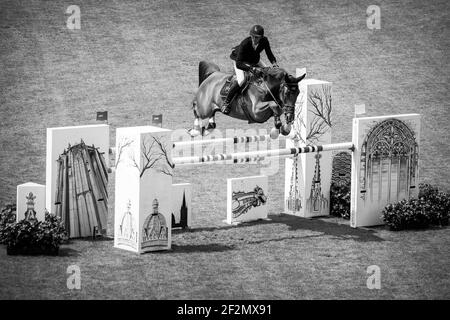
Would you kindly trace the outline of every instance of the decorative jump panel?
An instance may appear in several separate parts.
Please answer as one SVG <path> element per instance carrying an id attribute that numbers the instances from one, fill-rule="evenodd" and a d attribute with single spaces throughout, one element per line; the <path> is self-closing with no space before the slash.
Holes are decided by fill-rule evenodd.
<path id="1" fill-rule="evenodd" d="M 328 152 L 323 153 L 315 153 L 301 154 L 285 160 L 285 213 L 306 217 L 329 215 L 329 193 L 331 181 L 331 171 L 332 155 Z M 303 145 L 318 145 L 331 143 L 331 117 L 332 107 L 331 100 L 332 86 L 330 82 L 312 79 L 305 79 L 299 83 L 300 92 L 295 107 L 295 120 L 293 126 L 292 133 L 286 141 L 286 147 L 297 147 Z"/>
<path id="2" fill-rule="evenodd" d="M 227 179 L 227 217 L 226 222 L 230 224 L 238 222 L 250 221 L 267 218 L 268 212 L 267 200 L 268 200 L 268 176 L 250 176 L 252 177 L 235 178 Z"/>
<path id="3" fill-rule="evenodd" d="M 115 235 L 114 246 L 121 249 L 142 253 L 150 251 L 167 250 L 171 248 L 172 194 L 172 181 L 173 167 L 171 161 L 171 131 L 159 127 L 144 126 L 138 127 L 118 128 L 116 132 L 116 170 L 115 193 Z"/>
<path id="4" fill-rule="evenodd" d="M 46 186 L 46 207 L 50 212 L 60 216 L 71 238 L 92 236 L 95 228 L 102 233 L 106 233 L 108 200 L 107 186 L 108 182 L 109 144 L 109 126 L 105 124 L 93 125 L 52 128 L 47 128 Z"/>
<path id="5" fill-rule="evenodd" d="M 406 114 L 404 115 L 356 118 L 353 121 L 353 141 L 355 149 L 352 155 L 352 176 L 351 227 L 371 226 L 383 224 L 381 212 L 386 204 L 396 202 L 406 198 L 417 197 L 418 193 L 418 169 L 420 134 L 420 114 Z"/>

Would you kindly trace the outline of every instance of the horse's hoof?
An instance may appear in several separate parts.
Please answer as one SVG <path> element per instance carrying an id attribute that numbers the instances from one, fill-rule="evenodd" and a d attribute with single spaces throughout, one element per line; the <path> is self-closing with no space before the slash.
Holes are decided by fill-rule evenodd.
<path id="1" fill-rule="evenodd" d="M 209 122 L 207 128 L 207 130 L 212 130 L 216 128 L 216 123 L 214 122 Z"/>
<path id="2" fill-rule="evenodd" d="M 296 134 L 295 130 L 293 130 L 291 129 L 289 134 L 286 137 L 292 140 L 296 141 L 300 140 L 299 139 Z"/>
<path id="3" fill-rule="evenodd" d="M 189 130 L 188 131 L 189 135 L 192 137 L 196 137 L 202 134 L 201 133 L 199 130 L 195 129 L 191 129 Z"/>
<path id="4" fill-rule="evenodd" d="M 291 131 L 291 125 L 283 125 L 280 130 L 281 134 L 284 136 L 290 135 L 289 134 Z"/>
<path id="5" fill-rule="evenodd" d="M 269 135 L 271 139 L 277 139 L 280 133 L 280 131 L 278 129 L 274 128 L 272 128 Z"/>

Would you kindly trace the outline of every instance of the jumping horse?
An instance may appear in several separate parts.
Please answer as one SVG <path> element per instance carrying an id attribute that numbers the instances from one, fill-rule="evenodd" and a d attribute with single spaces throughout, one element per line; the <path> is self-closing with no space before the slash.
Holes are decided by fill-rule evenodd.
<path id="1" fill-rule="evenodd" d="M 307 75 L 305 74 L 297 78 L 288 74 L 283 68 L 272 68 L 266 67 L 260 69 L 259 75 L 251 74 L 246 86 L 241 91 L 231 103 L 231 109 L 229 116 L 237 119 L 246 120 L 250 123 L 263 123 L 273 116 L 274 118 L 274 125 L 278 135 L 279 130 L 283 135 L 288 135 L 291 129 L 291 125 L 294 119 L 295 105 L 296 100 L 299 93 L 298 83 Z M 216 128 L 215 117 L 215 112 L 220 111 L 224 100 L 221 94 L 222 89 L 226 83 L 230 81 L 231 75 L 221 72 L 217 64 L 201 61 L 199 65 L 199 86 L 194 98 L 192 105 L 195 118 L 194 124 L 194 128 L 189 131 L 190 136 L 207 135 Z M 205 129 L 201 123 L 208 118 L 208 125 Z M 283 113 L 285 118 L 285 123 L 283 124 L 280 118 Z"/>

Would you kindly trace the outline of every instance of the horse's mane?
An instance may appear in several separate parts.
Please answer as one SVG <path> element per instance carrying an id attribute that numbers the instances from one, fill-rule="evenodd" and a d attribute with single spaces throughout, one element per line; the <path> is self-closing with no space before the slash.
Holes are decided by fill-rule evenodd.
<path id="1" fill-rule="evenodd" d="M 283 68 L 275 67 L 276 68 L 267 67 L 263 69 L 263 71 L 264 73 L 271 77 L 281 81 L 285 76 L 288 73 Z"/>

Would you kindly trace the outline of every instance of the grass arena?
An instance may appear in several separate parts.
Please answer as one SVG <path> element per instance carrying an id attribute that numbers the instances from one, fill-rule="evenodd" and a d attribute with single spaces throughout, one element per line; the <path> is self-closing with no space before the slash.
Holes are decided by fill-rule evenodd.
<path id="1" fill-rule="evenodd" d="M 343 5 L 327 1 L 316 3 L 292 1 L 260 1 L 251 5 L 229 0 L 214 4 L 201 1 L 131 1 L 124 3 L 113 1 L 80 1 L 81 25 L 79 30 L 69 30 L 66 25 L 68 4 L 62 1 L 4 1 L 0 4 L 1 58 L 1 107 L 0 200 L 3 205 L 16 199 L 16 185 L 30 181 L 46 184 L 46 128 L 97 124 L 95 111 L 108 111 L 109 145 L 116 145 L 116 128 L 151 125 L 151 115 L 163 113 L 163 128 L 184 131 L 192 126 L 193 118 L 190 103 L 198 86 L 198 63 L 202 60 L 212 61 L 231 74 L 233 68 L 229 55 L 231 48 L 247 35 L 249 26 L 257 23 L 264 26 L 280 66 L 294 75 L 297 67 L 307 68 L 307 77 L 331 82 L 333 86 L 332 144 L 352 140 L 352 121 L 355 105 L 366 104 L 366 116 L 421 113 L 419 179 L 449 191 L 450 171 L 449 125 L 448 60 L 449 32 L 445 27 L 450 5 L 444 1 L 432 1 L 425 4 L 418 1 L 381 2 L 381 28 L 372 30 L 367 27 L 367 4 L 349 0 Z M 446 299 L 450 291 L 447 248 L 450 240 L 449 227 L 414 231 L 391 232 L 384 227 L 350 228 L 348 220 L 330 216 L 308 219 L 284 214 L 285 170 L 284 159 L 280 159 L 268 179 L 273 200 L 268 203 L 269 220 L 226 225 L 226 178 L 259 175 L 263 166 L 253 164 L 184 166 L 174 174 L 173 183 L 192 183 L 192 223 L 188 230 L 173 230 L 171 251 L 138 255 L 114 248 L 114 206 L 115 172 L 110 173 L 106 236 L 100 240 L 74 239 L 61 247 L 60 256 L 10 256 L 0 249 L 0 298 L 9 299 L 34 298 L 43 299 L 433 299 Z M 251 124 L 218 114 L 216 120 L 224 140 L 236 136 L 267 136 L 273 123 Z M 367 288 L 367 267 L 379 265 L 382 279 L 380 291 Z M 80 290 L 69 290 L 66 285 L 70 265 L 79 265 L 82 277 Z M 273 149 L 286 149 L 286 141 L 279 139 Z M 204 155 L 214 147 L 198 144 Z M 249 151 L 233 146 L 233 153 Z"/>

